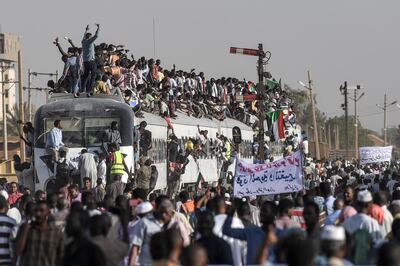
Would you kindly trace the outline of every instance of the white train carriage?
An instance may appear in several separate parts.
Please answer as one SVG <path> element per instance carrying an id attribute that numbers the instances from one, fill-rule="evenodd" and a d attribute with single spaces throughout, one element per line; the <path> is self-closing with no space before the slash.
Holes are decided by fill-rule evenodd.
<path id="1" fill-rule="evenodd" d="M 222 121 L 214 119 L 200 118 L 190 117 L 185 114 L 178 111 L 176 119 L 170 119 L 175 134 L 178 138 L 181 148 L 184 149 L 184 144 L 189 138 L 196 139 L 200 137 L 197 126 L 202 130 L 208 130 L 208 136 L 209 140 L 206 146 L 206 150 L 207 156 L 202 156 L 196 161 L 189 155 L 189 162 L 181 179 L 181 185 L 191 184 L 196 183 L 200 172 L 207 183 L 218 182 L 219 171 L 219 167 L 216 156 L 211 150 L 210 143 L 215 141 L 217 133 L 225 136 L 231 140 L 232 138 L 232 128 L 236 126 L 241 129 L 242 138 L 242 142 L 239 146 L 239 157 L 250 162 L 252 161 L 252 152 L 253 132 L 252 128 L 236 120 L 228 118 Z M 166 121 L 160 116 L 148 113 L 144 113 L 144 118 L 135 118 L 134 124 L 138 126 L 141 121 L 146 121 L 148 130 L 152 132 L 152 148 L 149 152 L 149 157 L 154 161 L 159 173 L 156 189 L 165 189 L 167 186 L 167 139 L 168 129 Z M 234 171 L 234 162 L 227 171 Z"/>

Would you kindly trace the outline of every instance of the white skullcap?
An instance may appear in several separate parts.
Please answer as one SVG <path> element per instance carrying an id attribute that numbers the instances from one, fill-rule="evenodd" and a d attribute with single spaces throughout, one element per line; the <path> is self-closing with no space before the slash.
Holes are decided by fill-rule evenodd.
<path id="1" fill-rule="evenodd" d="M 7 201 L 8 199 L 8 194 L 5 190 L 1 190 L 0 192 L 0 196 L 1 194 Z"/>
<path id="2" fill-rule="evenodd" d="M 362 190 L 364 191 L 359 191 L 357 196 L 357 200 L 358 202 L 362 202 L 366 203 L 368 202 L 372 202 L 373 199 L 371 193 L 367 190 Z"/>
<path id="3" fill-rule="evenodd" d="M 144 214 L 149 212 L 153 210 L 153 207 L 151 203 L 149 202 L 143 202 L 139 204 L 136 208 L 137 215 L 138 214 Z"/>
<path id="4" fill-rule="evenodd" d="M 392 204 L 400 207 L 400 200 L 394 200 L 393 199 Z"/>
<path id="5" fill-rule="evenodd" d="M 224 196 L 224 198 L 230 198 L 230 194 L 229 193 L 225 193 Z"/>
<path id="6" fill-rule="evenodd" d="M 323 229 L 322 233 L 321 234 L 321 239 L 323 240 L 340 241 L 344 241 L 346 240 L 345 235 L 345 231 L 343 227 L 339 226 L 330 225 L 326 225 Z"/>

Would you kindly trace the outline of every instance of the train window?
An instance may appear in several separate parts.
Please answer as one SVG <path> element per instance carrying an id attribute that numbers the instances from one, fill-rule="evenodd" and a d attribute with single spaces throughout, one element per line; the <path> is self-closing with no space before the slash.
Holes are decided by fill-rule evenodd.
<path id="1" fill-rule="evenodd" d="M 63 119 L 59 119 L 61 120 L 63 139 L 64 144 L 68 147 L 73 148 L 80 147 L 84 146 L 84 138 L 83 134 L 84 122 L 82 118 L 75 117 L 73 118 Z M 47 132 L 53 128 L 55 119 L 46 119 L 45 124 L 45 132 Z M 49 134 L 45 134 L 44 137 L 44 142 L 46 143 L 48 135 Z"/>
<path id="2" fill-rule="evenodd" d="M 119 125 L 119 118 L 89 118 L 85 119 L 85 146 L 101 146 L 104 131 L 109 128 L 112 122 L 116 120 Z"/>

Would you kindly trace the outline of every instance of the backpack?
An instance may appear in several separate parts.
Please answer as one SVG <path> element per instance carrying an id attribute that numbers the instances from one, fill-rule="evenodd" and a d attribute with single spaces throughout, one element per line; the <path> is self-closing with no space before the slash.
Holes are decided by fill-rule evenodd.
<path id="1" fill-rule="evenodd" d="M 67 163 L 65 158 L 62 162 L 57 162 L 56 173 L 56 177 L 60 178 L 64 177 L 68 177 L 70 173 L 69 165 Z"/>

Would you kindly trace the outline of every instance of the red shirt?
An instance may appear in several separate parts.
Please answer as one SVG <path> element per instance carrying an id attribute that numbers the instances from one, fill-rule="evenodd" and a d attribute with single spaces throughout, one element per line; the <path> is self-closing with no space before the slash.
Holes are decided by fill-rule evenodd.
<path id="1" fill-rule="evenodd" d="M 7 200 L 10 206 L 11 205 L 12 205 L 16 203 L 19 198 L 24 194 L 17 192 L 13 194 L 10 193 L 8 196 L 8 200 Z"/>

